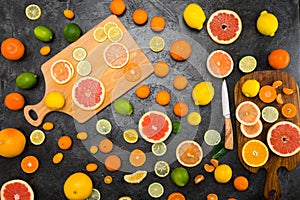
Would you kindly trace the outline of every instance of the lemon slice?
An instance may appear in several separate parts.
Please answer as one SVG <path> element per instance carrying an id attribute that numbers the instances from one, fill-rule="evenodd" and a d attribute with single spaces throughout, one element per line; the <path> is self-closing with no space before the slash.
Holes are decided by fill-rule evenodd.
<path id="1" fill-rule="evenodd" d="M 43 131 L 39 130 L 35 130 L 31 132 L 30 136 L 30 140 L 32 143 L 32 144 L 36 145 L 40 145 L 44 142 L 45 138 L 45 135 Z"/>
<path id="2" fill-rule="evenodd" d="M 93 36 L 96 41 L 101 43 L 102 42 L 106 40 L 107 38 L 107 34 L 105 32 L 103 27 L 99 27 L 95 29 L 93 33 Z"/>
<path id="3" fill-rule="evenodd" d="M 165 161 L 161 160 L 162 161 L 157 161 L 154 167 L 155 174 L 159 177 L 165 177 L 169 174 L 170 170 L 170 168 L 169 164 Z"/>
<path id="4" fill-rule="evenodd" d="M 109 40 L 112 42 L 119 42 L 123 37 L 123 31 L 118 27 L 113 27 L 111 28 L 110 28 L 107 35 Z"/>
<path id="5" fill-rule="evenodd" d="M 124 140 L 128 143 L 136 143 L 138 140 L 138 134 L 136 130 L 134 129 L 127 129 L 129 130 L 125 130 L 123 134 L 123 136 Z"/>
<path id="6" fill-rule="evenodd" d="M 107 36 L 108 34 L 108 32 L 110 28 L 114 27 L 118 27 L 118 25 L 114 22 L 107 22 L 104 26 L 104 32 Z"/>
<path id="7" fill-rule="evenodd" d="M 156 156 L 161 156 L 165 154 L 167 150 L 167 147 L 165 143 L 164 142 L 160 142 L 158 143 L 154 143 L 151 148 L 152 149 L 152 153 Z"/>
<path id="8" fill-rule="evenodd" d="M 256 66 L 257 66 L 257 62 L 255 58 L 256 57 L 250 56 L 244 56 L 239 62 L 239 69 L 244 73 L 249 73 L 255 70 Z"/>
<path id="9" fill-rule="evenodd" d="M 219 132 L 215 130 L 211 129 L 210 129 L 206 131 L 204 135 L 204 140 L 206 143 L 207 144 L 211 146 L 213 146 L 219 144 L 219 143 L 221 140 L 221 136 Z"/>
<path id="10" fill-rule="evenodd" d="M 165 43 L 164 39 L 158 36 L 154 36 L 154 38 L 153 36 L 149 43 L 150 49 L 154 52 L 159 52 L 163 50 L 165 45 Z"/>
<path id="11" fill-rule="evenodd" d="M 87 52 L 85 48 L 81 47 L 77 47 L 73 49 L 72 54 L 73 59 L 77 61 L 81 61 L 85 59 L 87 56 Z"/>
<path id="12" fill-rule="evenodd" d="M 94 188 L 93 187 L 91 195 L 85 200 L 100 200 L 101 199 L 101 195 L 98 189 Z"/>
<path id="13" fill-rule="evenodd" d="M 202 119 L 201 115 L 197 112 L 192 112 L 188 114 L 187 119 L 188 123 L 193 126 L 199 125 L 200 124 Z"/>
<path id="14" fill-rule="evenodd" d="M 26 17 L 31 20 L 36 20 L 40 18 L 42 13 L 41 9 L 38 5 L 34 4 L 31 4 L 27 6 L 25 10 Z"/>
<path id="15" fill-rule="evenodd" d="M 131 174 L 128 174 L 124 175 L 124 179 L 127 183 L 131 183 L 136 184 L 141 182 L 147 175 L 147 171 L 141 170 L 139 170 Z"/>
<path id="16" fill-rule="evenodd" d="M 76 68 L 77 73 L 81 76 L 87 76 L 91 73 L 92 69 L 92 66 L 90 62 L 86 60 L 82 60 L 84 61 L 79 61 L 81 62 L 77 63 Z"/>
<path id="17" fill-rule="evenodd" d="M 118 199 L 119 200 L 132 200 L 132 198 L 128 196 L 123 196 Z"/>
<path id="18" fill-rule="evenodd" d="M 267 106 L 262 109 L 261 115 L 264 121 L 268 123 L 273 123 L 278 119 L 279 115 L 279 111 L 275 107 L 271 106 Z"/>
<path id="19" fill-rule="evenodd" d="M 96 126 L 96 130 L 101 134 L 105 135 L 110 133 L 112 129 L 112 126 L 109 120 L 105 119 L 101 119 L 97 121 Z"/>
<path id="20" fill-rule="evenodd" d="M 164 188 L 163 185 L 158 182 L 154 182 L 148 186 L 148 192 L 150 196 L 154 198 L 158 198 L 162 196 L 164 192 Z"/>

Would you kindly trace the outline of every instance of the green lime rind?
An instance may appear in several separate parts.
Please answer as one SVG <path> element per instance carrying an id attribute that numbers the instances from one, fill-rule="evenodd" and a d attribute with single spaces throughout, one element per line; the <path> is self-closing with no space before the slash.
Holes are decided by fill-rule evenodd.
<path id="1" fill-rule="evenodd" d="M 34 29 L 34 36 L 39 40 L 44 42 L 48 42 L 52 40 L 53 36 L 53 33 L 51 29 L 46 26 L 40 25 L 41 26 L 36 26 Z"/>
<path id="2" fill-rule="evenodd" d="M 181 133 L 182 129 L 182 126 L 180 122 L 174 121 L 176 122 L 172 122 L 172 133 L 177 134 Z"/>
<path id="3" fill-rule="evenodd" d="M 64 30 L 63 34 L 65 39 L 69 42 L 73 42 L 77 40 L 81 36 L 81 32 L 82 32 L 79 26 L 75 23 L 68 23 L 64 28 Z"/>
<path id="4" fill-rule="evenodd" d="M 18 88 L 26 90 L 29 89 L 34 88 L 37 83 L 37 77 L 39 77 L 35 74 L 31 72 L 25 72 L 20 74 L 19 74 L 16 79 L 16 85 Z"/>
<path id="5" fill-rule="evenodd" d="M 189 175 L 188 171 L 185 168 L 181 167 L 177 167 L 179 168 L 175 168 L 171 173 L 171 179 L 174 184 L 180 187 L 182 187 L 186 185 L 188 183 L 189 179 Z"/>
<path id="6" fill-rule="evenodd" d="M 131 103 L 128 99 L 122 97 L 114 101 L 113 106 L 114 109 L 118 114 L 123 115 L 131 115 L 133 112 L 133 107 Z"/>

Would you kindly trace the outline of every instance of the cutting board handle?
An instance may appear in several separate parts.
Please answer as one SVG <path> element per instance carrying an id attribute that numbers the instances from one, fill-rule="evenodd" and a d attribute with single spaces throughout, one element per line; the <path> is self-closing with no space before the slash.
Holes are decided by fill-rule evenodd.
<path id="1" fill-rule="evenodd" d="M 264 197 L 269 200 L 278 200 L 280 199 L 282 195 L 282 191 L 281 190 L 279 181 L 277 173 L 277 169 L 279 169 L 275 166 L 273 166 L 271 170 L 267 170 L 266 178 L 264 188 Z"/>
<path id="2" fill-rule="evenodd" d="M 25 106 L 24 111 L 24 115 L 27 121 L 32 125 L 37 127 L 38 126 L 42 124 L 44 118 L 51 110 L 45 106 L 43 101 L 42 101 L 35 105 L 29 105 Z M 33 116 L 34 115 L 36 116 Z"/>

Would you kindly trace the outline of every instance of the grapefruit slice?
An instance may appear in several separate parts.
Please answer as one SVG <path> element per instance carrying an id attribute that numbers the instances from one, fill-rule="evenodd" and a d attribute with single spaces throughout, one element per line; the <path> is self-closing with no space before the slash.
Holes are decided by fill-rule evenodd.
<path id="1" fill-rule="evenodd" d="M 209 17 L 207 24 L 207 30 L 209 35 L 214 42 L 221 44 L 230 44 L 237 40 L 242 30 L 242 22 L 238 14 L 235 12 L 231 10 L 219 10 L 215 12 Z"/>
<path id="2" fill-rule="evenodd" d="M 16 179 L 8 181 L 2 185 L 1 190 L 0 199 L 13 200 L 17 199 L 24 200 L 34 200 L 34 193 L 31 187 L 26 181 L 18 179 Z"/>
<path id="3" fill-rule="evenodd" d="M 237 120 L 242 124 L 249 126 L 251 126 L 257 123 L 260 118 L 261 113 L 259 107 L 254 103 L 250 101 L 246 101 L 242 102 L 237 106 L 235 115 Z"/>
<path id="4" fill-rule="evenodd" d="M 184 166 L 187 167 L 193 167 L 199 164 L 201 161 L 203 157 L 203 152 L 201 146 L 196 142 L 192 140 L 187 140 L 183 141 L 177 146 L 176 151 L 176 157 L 179 163 Z"/>
<path id="5" fill-rule="evenodd" d="M 142 138 L 151 143 L 157 143 L 165 141 L 169 136 L 172 131 L 172 124 L 170 118 L 165 114 L 159 111 L 151 111 L 147 112 L 140 118 L 139 123 L 139 131 L 142 137 Z"/>
<path id="6" fill-rule="evenodd" d="M 105 88 L 102 82 L 99 80 L 95 78 L 91 77 L 83 77 L 77 81 L 73 87 L 72 92 L 72 98 L 75 104 L 80 108 L 84 110 L 94 110 L 101 106 L 104 100 L 105 96 Z"/>
<path id="7" fill-rule="evenodd" d="M 283 157 L 287 157 L 292 156 L 296 154 L 300 151 L 300 128 L 295 124 L 291 122 L 287 121 L 282 121 L 275 123 L 268 131 L 267 138 L 267 142 L 269 146 L 269 147 L 272 151 L 273 152 L 279 156 Z"/>
<path id="8" fill-rule="evenodd" d="M 232 72 L 234 65 L 234 63 L 232 57 L 226 52 L 222 50 L 216 50 L 212 52 L 211 52 L 207 59 L 207 68 L 210 74 L 217 78 L 223 78 L 227 76 Z"/>
<path id="9" fill-rule="evenodd" d="M 116 42 L 115 43 L 111 43 L 109 46 L 108 45 L 104 51 L 103 55 L 105 63 L 109 66 L 113 68 L 121 68 L 125 66 L 128 63 L 129 59 L 129 54 L 128 50 L 123 44 Z"/>
<path id="10" fill-rule="evenodd" d="M 73 76 L 74 72 L 74 68 L 72 64 L 69 61 L 65 60 L 58 60 L 54 63 L 53 63 L 50 70 L 51 76 L 56 83 L 60 84 L 64 84 L 70 81 L 70 80 Z"/>
<path id="11" fill-rule="evenodd" d="M 254 138 L 260 135 L 263 129 L 263 125 L 261 121 L 262 120 L 258 120 L 258 122 L 253 125 L 248 126 L 243 124 L 240 125 L 240 129 L 243 135 L 247 137 L 248 138 Z"/>

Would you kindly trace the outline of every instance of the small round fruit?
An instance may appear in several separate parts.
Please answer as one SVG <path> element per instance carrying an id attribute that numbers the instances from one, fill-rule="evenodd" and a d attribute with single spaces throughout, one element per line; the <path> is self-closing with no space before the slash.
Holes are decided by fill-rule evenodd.
<path id="1" fill-rule="evenodd" d="M 183 186 L 187 185 L 187 184 L 189 180 L 189 175 L 188 171 L 185 168 L 181 167 L 177 167 L 179 168 L 175 168 L 171 173 L 171 179 L 174 184 L 180 187 L 184 187 Z"/>
<path id="2" fill-rule="evenodd" d="M 45 133 L 42 131 L 37 129 L 33 131 L 32 131 L 30 135 L 30 140 L 32 144 L 36 145 L 40 145 L 44 142 L 45 138 Z"/>
<path id="3" fill-rule="evenodd" d="M 29 89 L 34 88 L 37 83 L 37 77 L 39 77 L 35 74 L 31 72 L 24 72 L 20 74 L 19 74 L 16 79 L 16 84 L 18 88 L 26 90 Z"/>
<path id="4" fill-rule="evenodd" d="M 199 5 L 194 3 L 189 3 L 185 8 L 183 13 L 183 17 L 187 25 L 191 28 L 192 28 L 196 29 L 201 30 L 206 19 L 206 18 L 205 14 L 203 10 Z"/>
<path id="5" fill-rule="evenodd" d="M 201 82 L 194 86 L 192 93 L 192 97 L 194 101 L 195 105 L 205 105 L 209 104 L 212 100 L 214 96 L 214 88 L 211 82 Z"/>
<path id="6" fill-rule="evenodd" d="M 256 25 L 256 26 L 258 30 L 262 35 L 269 36 L 273 37 L 278 28 L 278 20 L 276 16 L 274 14 L 270 13 L 269 13 L 265 10 L 261 12 L 260 15 L 257 20 Z"/>
<path id="7" fill-rule="evenodd" d="M 64 188 L 63 186 L 65 196 L 69 199 L 85 199 L 89 197 L 92 193 L 93 185 L 92 181 L 90 177 L 84 173 L 81 172 L 77 172 L 72 174 L 65 180 L 64 184 Z"/>
<path id="8" fill-rule="evenodd" d="M 199 125 L 201 123 L 202 119 L 201 115 L 197 112 L 193 111 L 194 112 L 190 112 L 187 117 L 187 120 L 190 125 L 195 126 Z"/>
<path id="9" fill-rule="evenodd" d="M 243 124 L 240 125 L 240 129 L 243 135 L 247 137 L 248 138 L 254 138 L 258 136 L 262 133 L 263 128 L 263 124 L 262 124 L 261 120 L 258 120 L 258 122 L 256 124 L 248 126 Z"/>
<path id="10" fill-rule="evenodd" d="M 124 97 L 120 97 L 122 98 L 119 98 L 113 102 L 113 107 L 114 109 L 118 114 L 126 116 L 127 114 L 128 116 L 131 115 L 133 112 L 133 107 L 130 101 Z"/>
<path id="11" fill-rule="evenodd" d="M 99 119 L 96 124 L 96 128 L 97 132 L 103 135 L 109 134 L 111 132 L 112 128 L 111 122 L 109 120 L 102 118 L 104 119 Z"/>
<path id="12" fill-rule="evenodd" d="M 259 92 L 260 88 L 260 84 L 257 80 L 253 79 L 249 79 L 247 80 L 242 84 L 242 88 L 241 90 L 243 94 L 247 97 L 255 97 Z"/>
<path id="13" fill-rule="evenodd" d="M 106 47 L 103 53 L 103 57 L 105 62 L 109 67 L 114 68 L 121 68 L 125 66 L 128 63 L 129 59 L 129 52 L 125 45 L 121 44 L 123 43 L 113 42 L 115 43 L 112 43 Z"/>
<path id="14" fill-rule="evenodd" d="M 232 176 L 232 170 L 230 166 L 226 164 L 222 164 L 218 166 L 217 166 L 214 172 L 214 177 L 217 182 L 221 183 L 225 183 L 229 182 Z"/>
<path id="15" fill-rule="evenodd" d="M 23 43 L 18 39 L 14 38 L 6 38 L 1 44 L 1 53 L 6 59 L 11 60 L 18 60 L 22 58 L 25 52 L 25 47 Z"/>
<path id="16" fill-rule="evenodd" d="M 274 123 L 279 117 L 279 112 L 276 107 L 272 106 L 267 106 L 263 108 L 261 112 L 261 116 L 264 121 L 268 123 Z"/>
<path id="17" fill-rule="evenodd" d="M 170 55 L 174 60 L 179 61 L 183 61 L 187 60 L 190 56 L 192 52 L 192 47 L 188 41 L 186 40 L 177 40 L 173 42 L 170 48 Z"/>
<path id="18" fill-rule="evenodd" d="M 163 156 L 167 151 L 167 145 L 163 142 L 159 142 L 161 143 L 156 143 L 152 144 L 151 148 L 152 152 L 155 156 Z"/>
<path id="19" fill-rule="evenodd" d="M 136 130 L 134 129 L 128 129 L 123 132 L 123 136 L 124 140 L 128 143 L 136 143 L 138 140 L 138 134 Z"/>
<path id="20" fill-rule="evenodd" d="M 244 191 L 248 189 L 249 183 L 247 178 L 243 176 L 239 176 L 235 178 L 233 184 L 235 189 L 239 191 Z"/>
<path id="21" fill-rule="evenodd" d="M 99 190 L 95 188 L 93 188 L 92 191 L 91 195 L 85 200 L 100 200 L 101 199 L 101 195 Z"/>
<path id="22" fill-rule="evenodd" d="M 139 25 L 142 25 L 146 23 L 148 19 L 148 14 L 145 10 L 141 9 L 138 9 L 134 11 L 132 15 L 132 18 L 134 22 L 135 23 Z"/>
<path id="23" fill-rule="evenodd" d="M 157 161 L 154 167 L 154 171 L 157 176 L 160 177 L 165 177 L 169 174 L 170 170 L 170 166 L 169 165 L 166 161 L 160 160 L 161 161 Z"/>
<path id="24" fill-rule="evenodd" d="M 289 65 L 290 61 L 290 57 L 289 52 L 283 49 L 274 49 L 276 50 L 272 50 L 270 54 L 268 56 L 268 62 L 271 67 L 278 70 L 286 68 Z"/>
<path id="25" fill-rule="evenodd" d="M 41 25 L 40 26 L 36 26 L 34 29 L 34 36 L 39 40 L 44 42 L 48 42 L 52 40 L 53 36 L 53 32 L 52 31 L 49 27 Z"/>
<path id="26" fill-rule="evenodd" d="M 155 182 L 151 184 L 148 187 L 148 191 L 149 195 L 153 198 L 158 198 L 162 196 L 164 192 L 164 188 L 163 185 L 158 182 Z"/>
<path id="27" fill-rule="evenodd" d="M 158 36 L 154 36 L 154 38 L 153 36 L 149 42 L 149 45 L 150 49 L 154 52 L 159 52 L 163 50 L 165 46 L 165 42 L 163 38 Z"/>
<path id="28" fill-rule="evenodd" d="M 63 34 L 65 39 L 69 42 L 73 42 L 77 40 L 81 35 L 81 30 L 79 26 L 77 25 L 79 24 L 73 23 L 69 23 L 64 27 L 64 31 Z"/>
<path id="29" fill-rule="evenodd" d="M 257 62 L 255 58 L 256 57 L 250 56 L 244 56 L 244 57 L 240 59 L 239 64 L 239 69 L 244 73 L 249 73 L 255 70 L 257 66 Z"/>
<path id="30" fill-rule="evenodd" d="M 10 158 L 15 157 L 21 154 L 24 150 L 26 143 L 26 139 L 23 133 L 20 131 L 14 128 L 6 128 L 0 131 L 0 156 L 7 157 L 5 158 Z"/>
<path id="31" fill-rule="evenodd" d="M 37 5 L 35 4 L 31 4 L 27 6 L 26 5 L 25 13 L 26 17 L 30 20 L 36 20 L 40 18 L 42 14 L 41 8 Z"/>
<path id="32" fill-rule="evenodd" d="M 13 93 L 10 93 L 5 96 L 4 103 L 6 107 L 10 110 L 14 110 L 15 111 L 19 110 L 23 108 L 25 104 L 25 100 L 22 94 L 15 92 L 11 92 Z"/>
<path id="33" fill-rule="evenodd" d="M 215 130 L 211 129 L 207 130 L 204 134 L 204 140 L 206 143 L 207 144 L 211 146 L 213 146 L 219 144 L 221 140 L 221 136 L 219 132 Z"/>
<path id="34" fill-rule="evenodd" d="M 49 109 L 54 110 L 58 110 L 64 107 L 65 103 L 65 97 L 60 93 L 56 91 L 52 91 L 52 92 L 47 93 L 44 100 L 44 103 Z"/>

